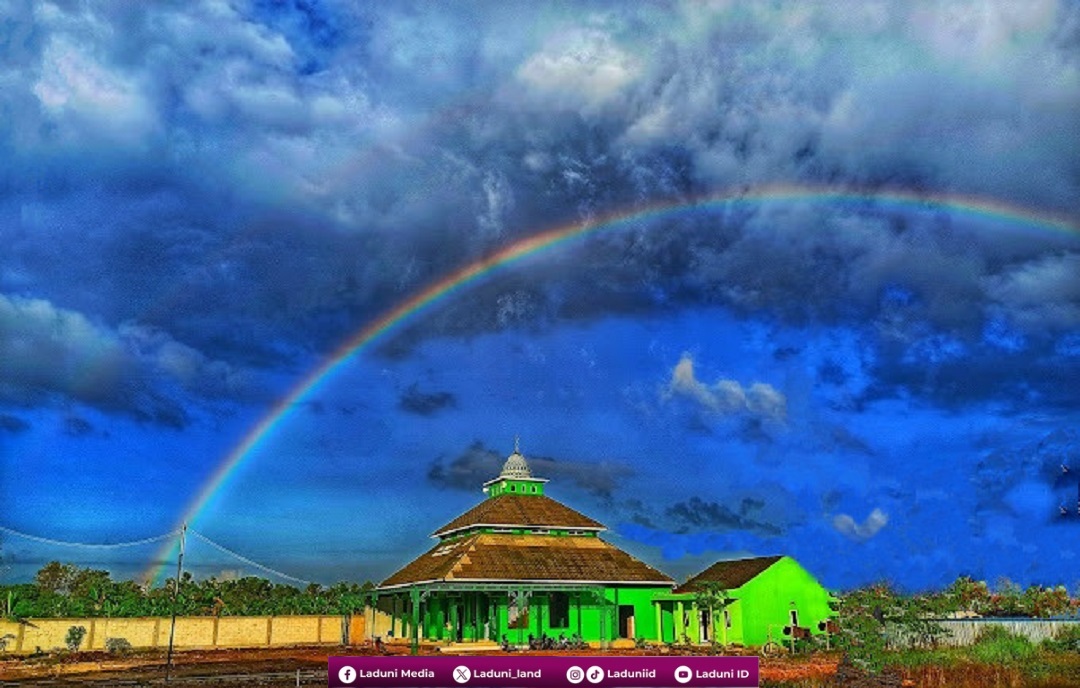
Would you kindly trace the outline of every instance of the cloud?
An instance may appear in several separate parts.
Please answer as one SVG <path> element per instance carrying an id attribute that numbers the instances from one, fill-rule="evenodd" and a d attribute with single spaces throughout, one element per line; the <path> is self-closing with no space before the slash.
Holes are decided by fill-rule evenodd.
<path id="1" fill-rule="evenodd" d="M 426 393 L 419 390 L 418 386 L 414 383 L 408 387 L 399 399 L 398 407 L 411 413 L 424 416 L 430 416 L 445 408 L 456 405 L 456 399 L 455 394 L 445 391 Z"/>
<path id="2" fill-rule="evenodd" d="M 122 413 L 142 420 L 179 428 L 190 423 L 190 414 L 175 387 L 203 399 L 250 399 L 258 387 L 246 371 L 209 358 L 160 331 L 128 323 L 114 329 L 93 322 L 79 312 L 57 307 L 48 301 L 0 295 L 0 398 L 9 403 L 27 405 L 62 400 L 73 400 L 104 411 Z"/>
<path id="3" fill-rule="evenodd" d="M 1002 4 L 850 7 L 609 5 L 583 15 L 558 9 L 434 7 L 205 2 L 170 5 L 12 2 L 0 82 L 0 150 L 4 151 L 0 292 L 45 300 L 104 323 L 136 322 L 162 331 L 214 361 L 277 368 L 333 348 L 358 328 L 459 267 L 541 230 L 728 190 L 791 182 L 853 191 L 898 190 L 948 196 L 981 196 L 1066 217 L 1080 217 L 1075 32 L 1079 10 L 1071 3 L 1040 2 L 1021 13 Z M 970 347 L 993 317 L 1040 347 L 1039 337 L 1061 337 L 1077 327 L 1076 254 L 1065 233 L 1017 232 L 1013 223 L 956 211 L 837 200 L 830 203 L 743 203 L 620 225 L 493 274 L 386 338 L 376 352 L 406 356 L 420 340 L 520 327 L 553 328 L 572 322 L 713 306 L 786 324 L 859 327 L 872 334 L 866 348 L 884 347 L 883 376 L 905 355 L 888 344 L 940 334 Z M 782 409 L 777 389 L 709 384 L 709 404 L 764 418 Z M 1030 373 L 1036 354 L 1008 366 L 984 365 L 1007 383 L 981 390 L 991 396 Z M 897 285 L 913 294 L 914 303 L 900 308 L 878 297 Z M 934 396 L 934 384 L 912 388 Z"/>
<path id="4" fill-rule="evenodd" d="M 665 514 L 675 526 L 674 532 L 679 533 L 704 530 L 736 530 L 752 532 L 764 536 L 777 536 L 784 534 L 786 525 L 760 519 L 757 516 L 766 504 L 764 500 L 753 497 L 744 497 L 739 503 L 737 510 L 723 504 L 705 501 L 697 497 L 691 497 L 689 500 L 672 505 L 665 510 Z"/>
<path id="5" fill-rule="evenodd" d="M 610 499 L 621 484 L 635 473 L 631 467 L 618 461 L 606 460 L 596 462 L 527 455 L 526 459 L 534 476 L 574 486 L 598 497 Z M 435 486 L 447 489 L 474 491 L 485 482 L 499 475 L 506 457 L 476 441 L 460 454 L 445 462 L 441 459 L 434 460 L 428 471 L 428 480 Z"/>
<path id="6" fill-rule="evenodd" d="M 999 305 L 1001 311 L 1009 320 L 1028 330 L 1051 328 L 1058 330 L 1069 330 L 1080 326 L 1080 253 L 1069 252 L 1057 255 L 1044 255 L 1011 267 L 1006 270 L 985 279 L 988 296 Z"/>
<path id="7" fill-rule="evenodd" d="M 68 416 L 64 422 L 64 430 L 65 434 L 75 437 L 81 437 L 89 435 L 94 432 L 94 427 L 90 422 L 83 418 L 75 416 Z"/>
<path id="8" fill-rule="evenodd" d="M 695 377 L 694 362 L 689 353 L 684 353 L 673 370 L 670 382 L 666 390 L 666 395 L 680 395 L 691 399 L 707 409 L 721 415 L 744 414 L 783 423 L 787 418 L 787 401 L 785 396 L 769 384 L 756 382 L 745 388 L 736 380 L 720 379 L 711 386 L 701 382 Z"/>
<path id="9" fill-rule="evenodd" d="M 26 421 L 15 416 L 4 414 L 0 414 L 0 431 L 4 431 L 9 433 L 16 434 L 24 432 L 30 428 L 30 424 Z"/>
<path id="10" fill-rule="evenodd" d="M 863 542 L 872 538 L 888 523 L 889 517 L 880 509 L 876 507 L 861 524 L 856 522 L 849 514 L 839 514 L 833 517 L 832 522 L 833 528 L 853 541 Z"/>
<path id="11" fill-rule="evenodd" d="M 604 106 L 618 99 L 642 73 L 642 62 L 638 57 L 620 47 L 609 33 L 599 28 L 574 28 L 554 35 L 543 50 L 527 58 L 517 70 L 517 77 L 525 87 L 525 98 L 545 108 L 578 110 L 587 115 L 595 114 Z"/>

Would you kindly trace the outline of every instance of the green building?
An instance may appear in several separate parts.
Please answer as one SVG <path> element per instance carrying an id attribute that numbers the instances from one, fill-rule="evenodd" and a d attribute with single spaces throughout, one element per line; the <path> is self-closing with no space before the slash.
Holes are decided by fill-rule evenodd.
<path id="1" fill-rule="evenodd" d="M 465 642 L 506 640 L 513 644 L 525 644 L 530 637 L 579 635 L 585 642 L 602 647 L 619 640 L 757 645 L 788 638 L 793 625 L 818 633 L 818 623 L 830 617 L 829 594 L 800 564 L 785 555 L 718 562 L 680 586 L 664 574 L 600 538 L 605 526 L 544 494 L 546 480 L 534 477 L 516 445 L 498 477 L 482 485 L 487 498 L 433 533 L 436 545 L 383 581 L 375 590 L 375 611 L 381 612 L 387 637 L 409 640 L 415 650 L 421 641 Z M 712 590 L 711 613 L 701 593 Z"/>
<path id="2" fill-rule="evenodd" d="M 657 595 L 655 599 L 661 610 L 661 640 L 678 642 L 736 644 L 751 646 L 764 645 L 767 641 L 783 642 L 791 637 L 793 627 L 803 628 L 814 634 L 821 632 L 819 624 L 835 615 L 829 605 L 832 596 L 816 579 L 792 558 L 785 556 L 767 556 L 717 562 L 668 594 Z M 712 602 L 711 615 L 706 602 L 710 597 Z"/>
<path id="3" fill-rule="evenodd" d="M 534 477 L 517 446 L 497 478 L 483 484 L 488 498 L 433 533 L 438 542 L 428 551 L 383 581 L 376 589 L 376 608 L 390 616 L 390 637 L 409 638 L 415 647 L 420 640 L 465 641 L 487 640 L 525 643 L 529 636 L 579 636 L 587 642 L 602 645 L 620 638 L 658 638 L 659 613 L 653 596 L 673 591 L 674 580 L 600 538 L 605 526 L 543 494 L 547 480 Z"/>

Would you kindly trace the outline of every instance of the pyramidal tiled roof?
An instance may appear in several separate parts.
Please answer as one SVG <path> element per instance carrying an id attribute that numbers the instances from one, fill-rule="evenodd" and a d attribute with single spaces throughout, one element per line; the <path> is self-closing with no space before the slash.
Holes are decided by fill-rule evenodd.
<path id="1" fill-rule="evenodd" d="M 733 589 L 741 587 L 780 560 L 782 556 L 757 557 L 717 562 L 705 570 L 689 579 L 674 592 L 681 593 L 687 593 L 696 592 L 702 583 L 716 583 L 727 589 Z"/>
<path id="2" fill-rule="evenodd" d="M 381 583 L 380 588 L 435 581 L 501 582 L 506 581 L 555 581 L 589 583 L 649 583 L 669 586 L 674 582 L 666 575 L 597 537 L 586 537 L 487 533 L 478 534 L 448 542 L 441 542 Z"/>
<path id="3" fill-rule="evenodd" d="M 484 500 L 438 530 L 432 535 L 441 537 L 452 532 L 476 526 L 535 528 L 556 528 L 605 530 L 602 524 L 544 495 L 516 495 L 505 494 Z"/>

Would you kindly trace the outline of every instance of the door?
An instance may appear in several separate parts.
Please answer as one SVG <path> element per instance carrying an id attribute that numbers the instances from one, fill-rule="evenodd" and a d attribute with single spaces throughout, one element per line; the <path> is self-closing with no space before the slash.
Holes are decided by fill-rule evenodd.
<path id="1" fill-rule="evenodd" d="M 620 605 L 618 608 L 618 626 L 620 638 L 633 638 L 634 626 L 634 607 L 631 605 Z"/>

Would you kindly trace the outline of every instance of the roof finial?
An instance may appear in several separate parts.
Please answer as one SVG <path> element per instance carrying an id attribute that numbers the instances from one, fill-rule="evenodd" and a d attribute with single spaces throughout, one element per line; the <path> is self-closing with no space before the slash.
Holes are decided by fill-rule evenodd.
<path id="1" fill-rule="evenodd" d="M 514 440 L 514 453 L 516 453 L 520 454 L 520 450 L 519 443 L 520 437 L 516 433 Z"/>

